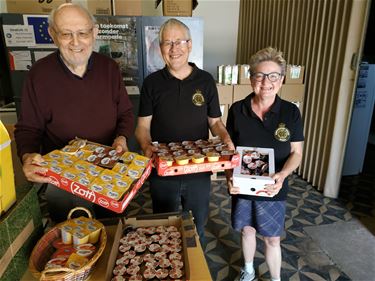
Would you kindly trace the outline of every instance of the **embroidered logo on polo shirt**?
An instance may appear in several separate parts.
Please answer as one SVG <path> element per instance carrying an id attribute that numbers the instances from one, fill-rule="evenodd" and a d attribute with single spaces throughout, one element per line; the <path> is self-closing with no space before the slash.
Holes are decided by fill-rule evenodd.
<path id="1" fill-rule="evenodd" d="M 284 126 L 287 126 L 283 123 L 280 123 L 275 131 L 274 135 L 276 139 L 282 142 L 285 142 L 289 140 L 290 138 L 290 131 Z"/>
<path id="2" fill-rule="evenodd" d="M 201 92 L 200 90 L 196 90 L 196 91 L 192 97 L 192 101 L 194 105 L 199 106 L 200 106 L 204 105 L 205 101 L 204 97 Z"/>

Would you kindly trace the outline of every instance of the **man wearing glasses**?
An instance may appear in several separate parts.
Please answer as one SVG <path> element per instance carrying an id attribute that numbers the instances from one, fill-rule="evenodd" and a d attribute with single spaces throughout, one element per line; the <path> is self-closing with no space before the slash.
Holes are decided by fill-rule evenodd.
<path id="1" fill-rule="evenodd" d="M 55 149 L 60 149 L 77 136 L 92 141 L 107 145 L 112 145 L 118 152 L 127 151 L 127 139 L 133 133 L 134 121 L 132 106 L 127 93 L 117 64 L 112 59 L 92 51 L 98 32 L 94 19 L 88 11 L 81 6 L 69 3 L 60 6 L 52 12 L 49 18 L 49 33 L 59 50 L 36 62 L 29 72 L 23 88 L 21 110 L 18 123 L 16 124 L 15 137 L 19 156 L 22 160 L 24 173 L 28 180 L 37 183 L 49 183 L 49 179 L 38 174 L 43 174 L 46 170 L 35 165 L 43 160 L 41 156 Z M 84 206 L 93 210 L 91 203 L 49 184 L 46 190 L 47 206 L 51 217 L 54 221 L 58 222 L 66 219 L 69 210 L 77 206 Z M 95 206 L 97 216 L 101 216 L 105 209 Z"/>
<path id="2" fill-rule="evenodd" d="M 235 149 L 222 122 L 216 85 L 210 74 L 198 68 L 195 64 L 188 61 L 189 55 L 193 47 L 189 29 L 185 24 L 175 19 L 170 19 L 161 26 L 159 34 L 159 40 L 161 52 L 165 64 L 164 68 L 149 75 L 144 81 L 141 93 L 138 123 L 136 130 L 136 137 L 145 155 L 149 157 L 156 151 L 156 147 L 152 145 L 153 141 L 164 143 L 188 141 L 194 141 L 200 139 L 209 139 L 209 128 L 213 135 L 218 135 L 231 149 Z M 179 211 L 180 203 L 184 211 L 191 210 L 193 214 L 198 233 L 203 245 L 204 227 L 209 212 L 210 173 L 202 173 L 169 177 L 159 177 L 154 170 L 150 177 L 150 189 L 154 213 Z"/>

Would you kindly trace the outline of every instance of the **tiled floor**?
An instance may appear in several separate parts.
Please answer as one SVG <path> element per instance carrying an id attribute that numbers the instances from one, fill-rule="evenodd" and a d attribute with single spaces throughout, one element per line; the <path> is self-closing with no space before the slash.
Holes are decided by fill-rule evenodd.
<path id="1" fill-rule="evenodd" d="M 317 281 L 322 280 L 342 281 L 351 279 L 337 265 L 303 230 L 305 226 L 329 224 L 342 221 L 349 221 L 353 218 L 359 218 L 375 235 L 375 175 L 373 171 L 375 158 L 371 156 L 365 160 L 370 163 L 360 176 L 343 177 L 339 196 L 337 200 L 325 197 L 307 182 L 294 175 L 290 177 L 290 190 L 287 202 L 286 229 L 285 235 L 282 240 L 282 280 L 310 280 Z M 206 229 L 207 244 L 205 248 L 206 258 L 214 281 L 230 281 L 235 280 L 243 263 L 239 234 L 232 229 L 230 223 L 230 197 L 226 191 L 226 185 L 224 181 L 214 181 L 212 185 L 209 220 Z M 147 183 L 126 210 L 126 215 L 131 216 L 153 212 Z M 258 238 L 258 245 L 254 263 L 257 270 L 258 280 L 269 280 L 269 273 L 264 260 L 262 239 Z"/>

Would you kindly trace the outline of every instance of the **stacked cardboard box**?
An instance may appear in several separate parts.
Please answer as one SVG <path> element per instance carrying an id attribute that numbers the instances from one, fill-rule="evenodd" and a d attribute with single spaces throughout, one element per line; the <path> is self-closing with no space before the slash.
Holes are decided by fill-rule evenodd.
<path id="1" fill-rule="evenodd" d="M 304 66 L 288 65 L 285 76 L 284 84 L 281 89 L 279 95 L 283 99 L 295 103 L 299 108 L 302 113 L 304 98 L 304 92 L 305 88 L 304 81 Z"/>
<path id="2" fill-rule="evenodd" d="M 38 14 L 50 14 L 51 11 L 56 8 L 61 4 L 70 2 L 79 4 L 87 8 L 92 14 L 101 15 L 112 15 L 111 0 L 53 0 L 49 1 L 31 0 L 6 0 L 7 8 L 7 12 L 10 13 Z"/>
<path id="3" fill-rule="evenodd" d="M 192 16 L 192 12 L 196 7 L 198 5 L 198 1 L 196 0 L 156 0 L 155 3 L 156 8 L 160 3 L 161 2 L 163 2 L 163 16 Z"/>

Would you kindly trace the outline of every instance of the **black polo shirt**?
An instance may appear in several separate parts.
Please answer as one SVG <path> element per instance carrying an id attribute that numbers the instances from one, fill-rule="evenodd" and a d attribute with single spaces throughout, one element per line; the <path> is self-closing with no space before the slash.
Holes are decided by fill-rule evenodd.
<path id="1" fill-rule="evenodd" d="M 259 147 L 264 148 L 273 148 L 275 156 L 275 172 L 280 171 L 288 158 L 291 150 L 290 143 L 294 142 L 304 141 L 302 121 L 300 112 L 296 105 L 284 100 L 277 96 L 274 103 L 269 111 L 265 115 L 263 121 L 253 112 L 250 105 L 251 101 L 255 94 L 253 93 L 244 99 L 233 104 L 229 109 L 227 123 L 227 129 L 235 146 Z M 282 190 L 273 198 L 243 195 L 238 195 L 253 200 L 285 200 L 287 195 L 288 187 L 288 181 L 285 179 Z M 285 127 L 290 134 L 279 134 L 276 132 L 285 132 Z"/>
<path id="2" fill-rule="evenodd" d="M 193 68 L 192 72 L 185 80 L 180 80 L 171 75 L 166 67 L 149 75 L 144 81 L 143 86 L 141 91 L 139 113 L 140 117 L 152 116 L 151 129 L 151 136 L 153 141 L 166 142 L 172 142 L 188 140 L 207 139 L 209 136 L 208 131 L 209 129 L 207 117 L 215 118 L 221 116 L 217 90 L 215 82 L 209 73 L 198 68 L 193 63 L 189 63 Z"/>

